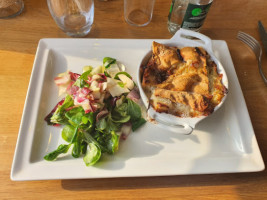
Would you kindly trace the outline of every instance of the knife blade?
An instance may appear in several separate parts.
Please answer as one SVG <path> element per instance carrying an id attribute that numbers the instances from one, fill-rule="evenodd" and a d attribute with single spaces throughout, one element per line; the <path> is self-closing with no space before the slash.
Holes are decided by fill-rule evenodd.
<path id="1" fill-rule="evenodd" d="M 266 53 L 267 53 L 267 33 L 261 21 L 258 21 L 258 25 L 260 36 L 262 42 Z"/>

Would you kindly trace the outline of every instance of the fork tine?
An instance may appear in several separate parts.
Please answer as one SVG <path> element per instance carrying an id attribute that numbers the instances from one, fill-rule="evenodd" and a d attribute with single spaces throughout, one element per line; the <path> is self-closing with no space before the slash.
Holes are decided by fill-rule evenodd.
<path id="1" fill-rule="evenodd" d="M 251 38 L 246 35 L 242 33 L 238 33 L 238 38 L 246 41 L 253 44 L 254 43 L 256 43 L 252 40 L 251 39 Z"/>
<path id="2" fill-rule="evenodd" d="M 239 39 L 249 46 L 258 57 L 261 56 L 261 51 L 262 53 L 261 47 L 259 43 L 259 42 L 249 35 L 243 32 L 239 31 L 237 37 Z"/>
<path id="3" fill-rule="evenodd" d="M 254 38 L 250 36 L 245 33 L 241 33 L 243 34 L 239 34 L 240 37 L 244 39 L 248 42 L 254 46 L 256 46 L 254 48 L 262 49 L 261 48 L 261 47 L 258 41 L 254 39 Z"/>
<path id="4" fill-rule="evenodd" d="M 253 50 L 257 50 L 255 49 L 258 48 L 258 46 L 252 41 L 248 38 L 244 37 L 240 38 L 242 39 L 242 41 L 249 45 Z"/>
<path id="5" fill-rule="evenodd" d="M 242 37 L 240 38 L 239 39 L 246 44 L 252 49 L 254 53 L 258 52 L 258 51 L 253 43 L 249 40 L 245 38 Z"/>
<path id="6" fill-rule="evenodd" d="M 256 39 L 249 35 L 241 31 L 238 32 L 240 33 L 238 34 L 243 35 L 251 40 L 255 43 L 258 44 L 259 43 Z"/>
<path id="7" fill-rule="evenodd" d="M 251 38 L 244 37 L 243 40 L 244 40 L 248 43 L 254 48 L 252 49 L 260 49 L 261 48 L 258 42 L 257 43 L 253 41 L 255 40 L 251 40 Z"/>
<path id="8" fill-rule="evenodd" d="M 254 38 L 251 36 L 243 32 L 239 31 L 237 35 L 238 40 L 239 39 L 246 44 L 252 49 L 258 60 L 258 66 L 260 74 L 263 80 L 267 87 L 267 79 L 264 74 L 262 70 L 261 62 L 262 50 L 260 43 Z"/>

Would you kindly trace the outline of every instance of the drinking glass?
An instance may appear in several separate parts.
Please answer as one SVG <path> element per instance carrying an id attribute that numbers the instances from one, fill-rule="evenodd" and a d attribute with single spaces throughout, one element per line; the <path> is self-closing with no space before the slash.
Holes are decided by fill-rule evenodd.
<path id="1" fill-rule="evenodd" d="M 14 17 L 18 15 L 22 12 L 24 8 L 24 4 L 23 0 L 0 0 L 0 19 L 3 18 L 9 18 Z"/>
<path id="2" fill-rule="evenodd" d="M 152 19 L 153 11 L 155 0 L 124 0 L 124 17 L 126 22 L 131 25 L 138 26 L 145 26 L 150 23 L 151 19 Z"/>
<path id="3" fill-rule="evenodd" d="M 94 19 L 94 1 L 92 0 L 47 0 L 48 7 L 51 14 L 53 18 L 59 27 L 61 29 L 68 35 L 72 37 L 81 37 L 85 36 L 90 32 Z"/>

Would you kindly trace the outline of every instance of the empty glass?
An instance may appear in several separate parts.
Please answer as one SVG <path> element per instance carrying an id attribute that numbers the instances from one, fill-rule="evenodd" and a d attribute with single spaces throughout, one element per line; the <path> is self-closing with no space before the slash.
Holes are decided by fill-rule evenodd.
<path id="1" fill-rule="evenodd" d="M 131 24 L 129 25 L 140 26 L 144 26 L 150 23 L 151 19 L 152 19 L 153 11 L 155 0 L 124 0 L 124 17 L 127 23 Z"/>
<path id="2" fill-rule="evenodd" d="M 49 10 L 53 18 L 59 27 L 68 35 L 72 37 L 81 37 L 85 36 L 90 32 L 94 19 L 94 1 L 92 0 L 47 0 Z"/>
<path id="3" fill-rule="evenodd" d="M 0 19 L 3 18 L 8 18 L 13 17 L 18 15 L 23 11 L 24 5 L 23 0 L 0 0 Z"/>

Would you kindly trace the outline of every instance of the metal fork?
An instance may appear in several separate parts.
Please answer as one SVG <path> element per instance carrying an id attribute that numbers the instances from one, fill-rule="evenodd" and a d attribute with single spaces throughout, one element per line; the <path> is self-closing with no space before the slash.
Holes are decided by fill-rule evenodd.
<path id="1" fill-rule="evenodd" d="M 262 49 L 259 43 L 256 39 L 249 35 L 241 31 L 239 31 L 237 35 L 237 38 L 249 46 L 252 50 L 256 56 L 256 57 L 258 61 L 258 66 L 260 74 L 265 84 L 267 85 L 267 79 L 264 74 L 262 70 L 261 61 L 262 53 Z"/>

